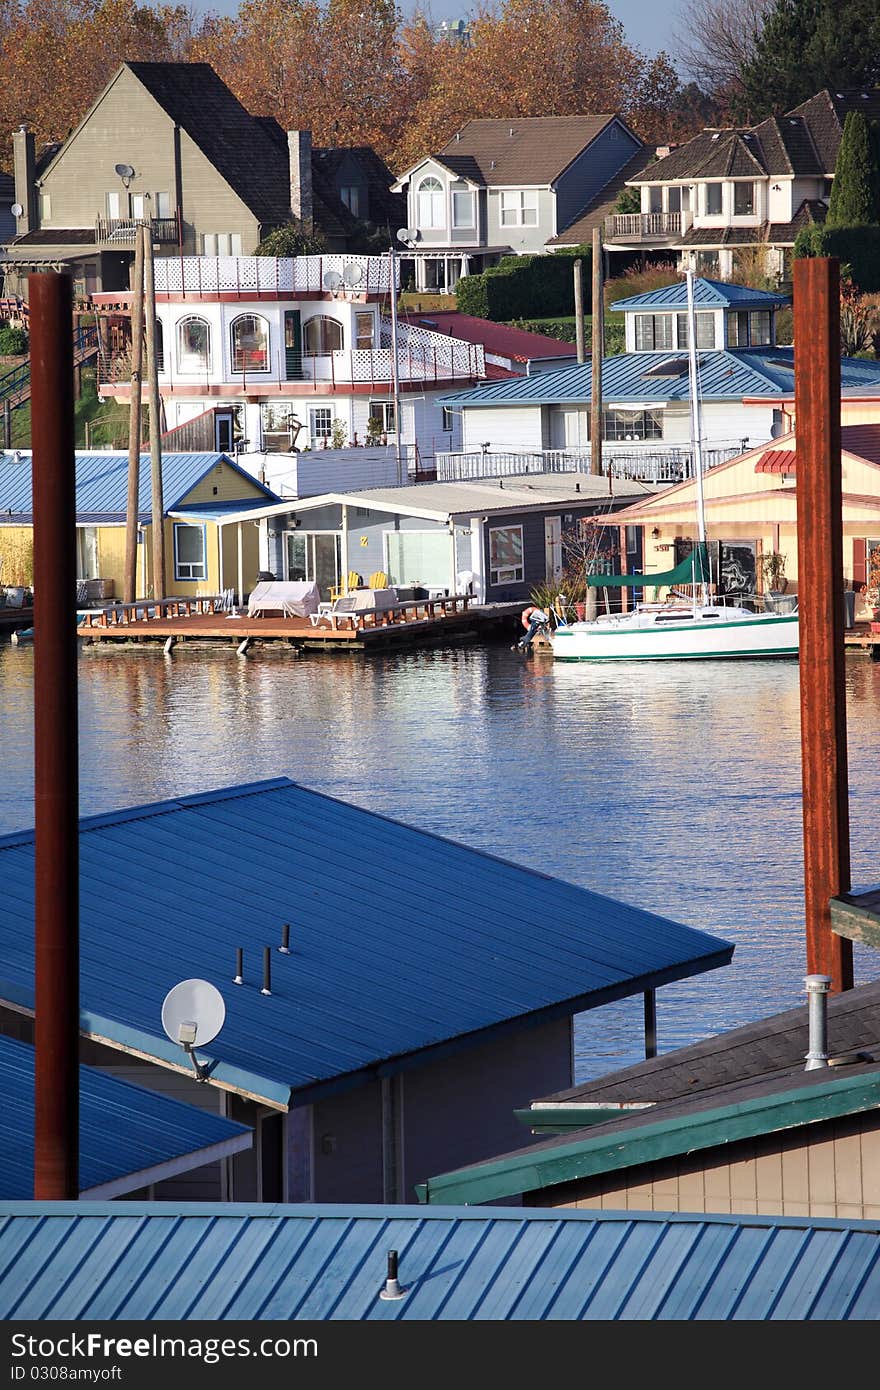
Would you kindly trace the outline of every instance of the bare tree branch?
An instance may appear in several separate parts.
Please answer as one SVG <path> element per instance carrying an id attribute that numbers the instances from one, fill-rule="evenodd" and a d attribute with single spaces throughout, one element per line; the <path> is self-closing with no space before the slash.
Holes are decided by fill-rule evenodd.
<path id="1" fill-rule="evenodd" d="M 676 53 L 683 65 L 704 89 L 717 96 L 741 91 L 740 74 L 742 66 L 751 57 L 766 14 L 774 0 L 686 0 L 675 34 Z"/>

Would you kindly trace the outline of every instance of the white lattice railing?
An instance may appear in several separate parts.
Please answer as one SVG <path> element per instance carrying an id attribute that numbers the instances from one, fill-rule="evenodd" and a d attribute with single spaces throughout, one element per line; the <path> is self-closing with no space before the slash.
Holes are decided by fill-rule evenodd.
<path id="1" fill-rule="evenodd" d="M 525 475 L 531 473 L 555 473 L 590 472 L 591 451 L 587 448 L 565 450 L 438 452 L 435 456 L 438 481 L 465 481 L 482 478 Z M 678 482 L 693 475 L 692 453 L 687 447 L 631 449 L 620 449 L 606 441 L 602 447 L 602 473 L 649 482 Z M 743 441 L 738 443 L 703 450 L 703 467 L 709 469 L 743 452 Z"/>
<path id="2" fill-rule="evenodd" d="M 155 261 L 155 288 L 157 293 L 271 292 L 279 291 L 328 293 L 379 294 L 390 291 L 389 257 L 380 256 L 360 256 L 327 255 L 290 258 L 258 257 L 161 257 Z M 395 262 L 397 276 L 399 281 L 399 265 Z"/>
<path id="3" fill-rule="evenodd" d="M 468 343 L 437 332 L 414 325 L 398 322 L 398 350 L 402 362 L 406 360 L 424 363 L 428 369 L 436 362 L 443 365 L 442 374 L 460 377 L 485 377 L 485 353 L 483 345 Z M 383 348 L 391 348 L 391 320 L 386 318 L 380 318 L 380 340 Z"/>

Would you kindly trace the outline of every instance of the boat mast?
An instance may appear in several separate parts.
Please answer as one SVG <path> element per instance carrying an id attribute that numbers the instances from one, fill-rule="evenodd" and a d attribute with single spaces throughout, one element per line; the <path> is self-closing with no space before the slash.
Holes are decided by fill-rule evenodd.
<path id="1" fill-rule="evenodd" d="M 708 554 L 706 547 L 706 532 L 702 456 L 701 421 L 698 382 L 698 371 L 696 341 L 696 321 L 694 291 L 694 272 L 689 267 L 686 272 L 690 402 L 691 410 L 691 437 L 694 471 L 696 480 L 698 539 L 702 556 Z M 708 602 L 708 587 L 704 577 L 701 584 L 703 605 Z M 701 557 L 701 576 L 703 570 Z"/>

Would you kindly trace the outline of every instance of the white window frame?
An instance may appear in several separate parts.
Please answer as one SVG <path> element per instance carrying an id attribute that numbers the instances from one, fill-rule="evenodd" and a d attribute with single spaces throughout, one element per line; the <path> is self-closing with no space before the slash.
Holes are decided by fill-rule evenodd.
<path id="1" fill-rule="evenodd" d="M 539 226 L 538 194 L 536 189 L 503 189 L 500 193 L 500 207 L 499 220 L 501 226 Z M 534 212 L 534 219 L 526 215 Z"/>
<path id="2" fill-rule="evenodd" d="M 41 224 L 51 222 L 52 217 L 51 206 L 51 194 L 44 192 L 40 194 L 40 218 Z"/>
<path id="3" fill-rule="evenodd" d="M 271 338 L 269 321 L 260 314 L 240 314 L 230 323 L 229 330 L 230 365 L 232 373 L 268 373 L 271 369 Z M 256 324 L 261 325 L 265 336 L 265 357 L 263 366 L 245 364 L 241 359 L 236 366 L 236 341 L 235 334 L 236 326 L 248 319 L 253 320 Z M 238 349 L 239 357 L 242 350 Z"/>
<path id="4" fill-rule="evenodd" d="M 169 192 L 164 191 L 160 191 L 155 193 L 155 214 L 157 218 L 167 219 L 171 219 L 173 215 L 171 196 Z"/>
<path id="5" fill-rule="evenodd" d="M 322 406 L 309 406 L 309 434 L 312 445 L 320 443 L 325 439 L 332 439 L 333 415 L 332 406 Z M 318 434 L 317 427 L 318 417 L 326 414 L 328 429 Z"/>
<path id="6" fill-rule="evenodd" d="M 106 208 L 106 213 L 108 221 L 119 221 L 121 217 L 121 194 L 116 190 L 111 190 L 106 192 L 105 196 Z"/>
<path id="7" fill-rule="evenodd" d="M 524 582 L 524 538 L 523 525 L 514 525 L 490 527 L 488 534 L 489 582 L 490 586 L 499 586 L 505 584 Z M 492 550 L 493 546 L 493 536 L 500 532 L 513 533 L 518 531 L 520 538 L 520 549 L 521 563 L 517 566 L 497 567 L 493 568 Z"/>
<path id="8" fill-rule="evenodd" d="M 302 340 L 302 354 L 309 357 L 322 356 L 329 356 L 332 352 L 344 350 L 345 335 L 342 323 L 331 315 L 321 314 L 314 314 L 303 322 L 301 326 Z M 325 334 L 322 326 L 319 332 L 319 346 L 317 350 L 313 350 L 308 344 L 310 326 L 316 323 L 322 325 L 329 323 L 335 326 L 339 334 L 339 348 L 328 347 L 325 342 Z"/>
<path id="9" fill-rule="evenodd" d="M 360 190 L 358 186 L 345 186 L 340 189 L 340 199 L 355 219 L 361 217 L 360 208 Z"/>
<path id="10" fill-rule="evenodd" d="M 204 233 L 202 238 L 203 246 L 203 255 L 208 256 L 231 256 L 240 257 L 242 253 L 242 239 L 240 234 L 234 233 L 223 232 L 219 233 Z"/>
<path id="11" fill-rule="evenodd" d="M 474 229 L 476 224 L 475 215 L 475 202 L 473 190 L 467 189 L 452 189 L 452 224 L 455 229 Z M 467 206 L 465 216 L 460 215 L 458 210 L 459 202 L 462 198 L 467 200 Z"/>
<path id="12" fill-rule="evenodd" d="M 734 181 L 733 187 L 732 212 L 732 217 L 753 218 L 757 215 L 758 198 L 757 197 L 757 187 L 754 181 L 742 180 Z M 737 195 L 740 190 L 751 186 L 752 193 L 751 195 L 752 207 L 750 211 L 746 212 L 737 211 L 736 204 Z"/>
<path id="13" fill-rule="evenodd" d="M 175 582 L 199 582 L 207 579 L 207 545 L 206 524 L 175 522 L 173 528 L 174 563 Z M 201 536 L 201 549 L 202 557 L 200 561 L 181 561 L 179 556 L 178 533 L 183 530 L 191 531 L 198 531 Z"/>
<path id="14" fill-rule="evenodd" d="M 417 225 L 427 230 L 445 230 L 447 226 L 445 190 L 442 183 L 434 174 L 423 177 L 418 185 L 416 194 L 417 206 Z"/>
<path id="15" fill-rule="evenodd" d="M 355 312 L 355 350 L 374 350 L 376 346 L 376 319 L 374 314 L 369 310 Z M 361 325 L 367 322 L 370 326 L 370 342 L 365 344 L 361 342 Z"/>
<path id="16" fill-rule="evenodd" d="M 396 428 L 394 420 L 394 399 L 370 399 L 368 418 L 378 418 L 382 424 L 382 433 L 389 437 L 396 436 Z"/>
<path id="17" fill-rule="evenodd" d="M 442 406 L 442 432 L 453 434 L 455 427 L 454 411 L 451 407 Z"/>
<path id="18" fill-rule="evenodd" d="M 178 372 L 183 375 L 199 375 L 212 372 L 212 361 L 211 326 L 208 320 L 199 315 L 190 314 L 179 320 L 175 328 L 176 349 Z M 181 336 L 184 326 L 190 322 L 196 322 L 202 324 L 206 329 L 206 342 L 205 361 L 192 366 L 184 361 Z"/>
<path id="19" fill-rule="evenodd" d="M 148 213 L 147 201 L 149 194 L 137 192 L 129 194 L 129 215 L 131 220 L 140 221 L 146 221 Z"/>
<path id="20" fill-rule="evenodd" d="M 722 181 L 716 180 L 708 180 L 704 185 L 704 207 L 706 216 L 717 217 L 723 216 L 724 212 L 724 185 Z M 709 204 L 710 189 L 717 188 L 719 193 L 720 205 L 717 210 L 711 210 Z"/>

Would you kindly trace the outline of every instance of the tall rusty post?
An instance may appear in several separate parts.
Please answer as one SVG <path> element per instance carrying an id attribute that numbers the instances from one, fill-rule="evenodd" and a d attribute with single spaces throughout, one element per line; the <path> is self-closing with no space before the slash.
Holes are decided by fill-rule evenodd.
<path id="1" fill-rule="evenodd" d="M 35 888 L 35 1089 L 34 1198 L 41 1201 L 78 1198 L 79 1099 L 78 1094 L 79 991 L 77 640 L 75 625 L 76 559 L 72 320 L 72 282 L 66 274 L 44 273 L 29 275 L 34 540 Z"/>
<path id="2" fill-rule="evenodd" d="M 849 813 L 845 681 L 840 403 L 839 262 L 833 259 L 811 258 L 794 261 L 794 319 L 797 479 L 798 588 L 806 944 L 808 973 L 829 975 L 835 992 L 853 987 L 852 942 L 831 932 L 830 899 L 850 889 Z"/>
<path id="3" fill-rule="evenodd" d="M 144 316 L 144 241 L 148 231 L 139 225 L 136 229 L 135 257 L 132 283 L 130 404 L 124 581 L 123 600 L 127 603 L 134 602 L 137 596 L 138 513 L 143 362 Z"/>

